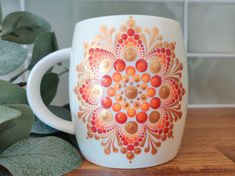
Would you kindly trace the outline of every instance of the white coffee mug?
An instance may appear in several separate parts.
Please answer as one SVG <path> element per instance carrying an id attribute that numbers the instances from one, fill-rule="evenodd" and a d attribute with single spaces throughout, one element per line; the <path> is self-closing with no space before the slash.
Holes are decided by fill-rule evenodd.
<path id="1" fill-rule="evenodd" d="M 143 168 L 158 165 L 167 162 L 175 157 L 179 149 L 182 138 L 186 116 L 188 93 L 188 80 L 187 65 L 181 29 L 179 23 L 170 19 L 159 17 L 139 15 L 121 15 L 101 17 L 85 20 L 76 24 L 73 40 L 72 48 L 59 50 L 43 58 L 32 70 L 28 79 L 27 92 L 28 101 L 36 115 L 45 123 L 56 129 L 76 135 L 77 141 L 81 152 L 87 160 L 98 165 L 114 168 Z M 56 116 L 45 107 L 40 94 L 40 83 L 43 76 L 48 69 L 57 63 L 70 58 L 69 85 L 69 93 L 72 121 L 66 121 Z"/>

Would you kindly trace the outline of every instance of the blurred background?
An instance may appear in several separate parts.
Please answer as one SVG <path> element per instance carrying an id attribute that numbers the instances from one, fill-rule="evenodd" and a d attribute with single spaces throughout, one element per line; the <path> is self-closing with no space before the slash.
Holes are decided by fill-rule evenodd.
<path id="1" fill-rule="evenodd" d="M 166 17 L 174 19 L 180 22 L 184 36 L 188 62 L 189 72 L 189 107 L 235 107 L 235 19 L 235 0 L 142 0 L 117 1 L 111 0 L 0 0 L 2 7 L 3 17 L 14 11 L 24 10 L 32 12 L 48 20 L 56 34 L 60 50 L 71 46 L 74 27 L 76 23 L 84 19 L 100 16 L 123 14 L 141 14 Z M 53 104 L 62 105 L 68 102 L 67 86 L 68 78 L 68 74 L 64 74 L 60 77 L 63 81 L 60 84 L 56 98 L 54 99 Z M 0 79 L 7 79 L 11 76 L 20 72 L 25 68 L 26 63 L 9 75 L 0 76 Z M 58 66 L 54 69 L 59 72 L 69 65 L 65 63 L 61 66 Z M 26 82 L 27 78 L 27 74 L 20 79 Z"/>

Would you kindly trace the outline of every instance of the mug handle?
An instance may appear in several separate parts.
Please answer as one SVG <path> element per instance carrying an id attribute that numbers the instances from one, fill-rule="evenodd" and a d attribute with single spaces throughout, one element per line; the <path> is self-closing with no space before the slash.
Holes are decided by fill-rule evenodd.
<path id="1" fill-rule="evenodd" d="M 74 124 L 72 121 L 68 121 L 60 118 L 52 113 L 46 106 L 43 102 L 40 92 L 40 86 L 43 75 L 48 71 L 48 69 L 55 65 L 55 64 L 65 60 L 70 60 L 71 48 L 67 48 L 52 53 L 46 56 L 37 63 L 32 69 L 28 79 L 27 86 L 27 95 L 28 101 L 33 111 L 41 121 L 54 128 L 61 131 L 72 134 L 75 134 L 75 129 Z"/>

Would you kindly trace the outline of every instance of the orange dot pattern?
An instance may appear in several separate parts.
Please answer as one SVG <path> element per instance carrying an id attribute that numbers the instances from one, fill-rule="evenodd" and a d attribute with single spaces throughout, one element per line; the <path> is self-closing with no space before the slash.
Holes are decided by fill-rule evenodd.
<path id="1" fill-rule="evenodd" d="M 126 25 L 120 26 L 120 32 L 107 34 L 108 27 L 101 27 L 99 37 L 92 44 L 99 43 L 100 48 L 95 45 L 88 44 L 85 49 L 84 59 L 82 65 L 77 65 L 78 79 L 78 83 L 74 90 L 75 93 L 82 105 L 78 113 L 78 117 L 83 119 L 87 127 L 87 134 L 88 138 L 93 138 L 97 140 L 104 140 L 109 142 L 101 141 L 104 148 L 104 153 L 108 155 L 112 152 L 122 152 L 130 162 L 135 156 L 144 153 L 150 153 L 154 155 L 157 153 L 157 148 L 161 146 L 161 143 L 173 136 L 173 130 L 175 122 L 183 116 L 181 108 L 183 99 L 186 91 L 182 82 L 182 77 L 183 65 L 175 55 L 176 43 L 163 41 L 163 36 L 161 36 L 159 29 L 155 27 L 150 30 L 144 29 L 137 25 L 133 17 L 130 17 Z M 149 35 L 144 39 L 153 41 L 152 46 L 145 45 L 150 41 L 143 41 L 143 35 Z M 112 41 L 102 47 L 102 43 Z M 106 39 L 110 37 L 106 42 L 101 39 Z M 112 137 L 115 132 L 115 139 Z M 114 51 L 109 49 L 114 47 Z M 108 48 L 104 46 L 113 46 Z"/>

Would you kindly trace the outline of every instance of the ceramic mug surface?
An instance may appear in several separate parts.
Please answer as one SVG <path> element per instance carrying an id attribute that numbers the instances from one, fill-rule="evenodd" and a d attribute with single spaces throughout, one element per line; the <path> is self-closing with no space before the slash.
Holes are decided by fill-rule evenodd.
<path id="1" fill-rule="evenodd" d="M 81 152 L 86 159 L 98 165 L 115 168 L 142 168 L 157 165 L 169 161 L 175 157 L 179 149 L 183 133 L 186 116 L 188 93 L 188 83 L 187 66 L 182 34 L 179 23 L 170 19 L 158 17 L 138 15 L 122 15 L 93 18 L 77 23 L 74 33 L 72 48 L 58 51 L 43 58 L 33 69 L 28 80 L 27 91 L 28 100 L 35 114 L 45 123 L 55 128 L 75 135 Z M 40 96 L 40 81 L 46 70 L 56 63 L 66 59 L 70 58 L 69 89 L 69 93 L 72 122 L 65 121 L 55 116 L 45 107 Z"/>

